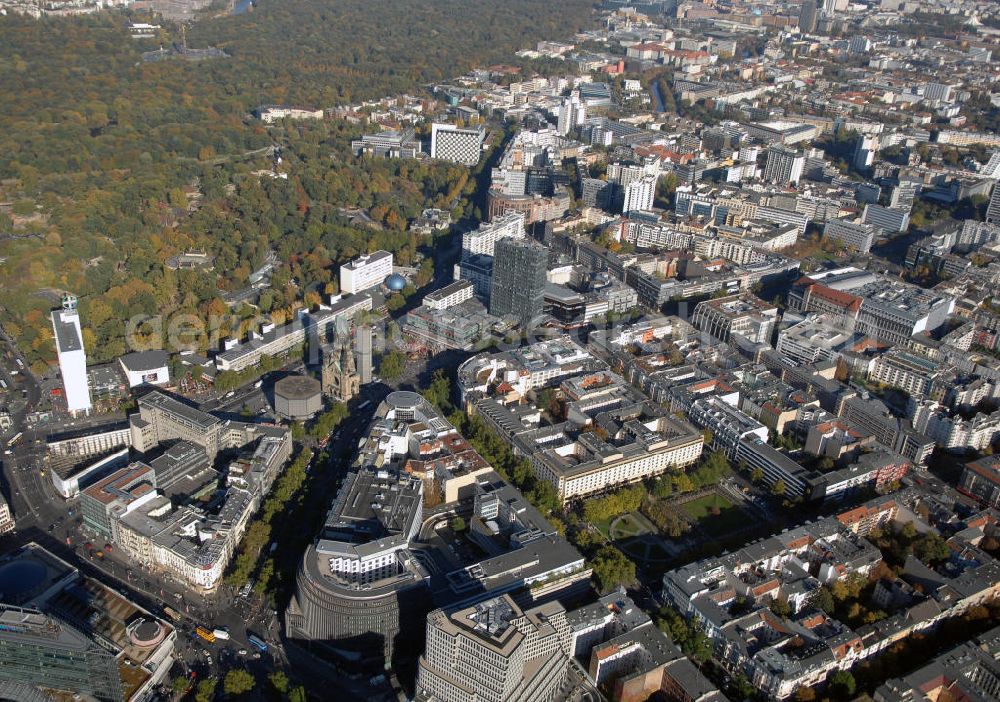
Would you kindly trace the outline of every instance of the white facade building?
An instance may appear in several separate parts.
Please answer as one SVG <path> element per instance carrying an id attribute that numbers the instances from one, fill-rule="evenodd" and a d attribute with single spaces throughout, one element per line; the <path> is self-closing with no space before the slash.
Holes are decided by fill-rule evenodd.
<path id="1" fill-rule="evenodd" d="M 493 256 L 496 242 L 505 238 L 523 238 L 525 234 L 525 214 L 512 212 L 493 219 L 491 222 L 481 224 L 478 228 L 463 234 L 462 251 L 462 257 L 466 258 L 479 254 Z"/>
<path id="2" fill-rule="evenodd" d="M 910 209 L 899 209 L 889 208 L 874 204 L 866 204 L 862 218 L 864 223 L 873 225 L 877 228 L 889 233 L 896 233 L 905 231 L 909 225 Z"/>
<path id="3" fill-rule="evenodd" d="M 869 169 L 873 165 L 878 146 L 878 140 L 872 137 L 862 136 L 859 140 L 856 146 L 853 158 L 855 168 L 859 170 L 864 170 Z"/>
<path id="4" fill-rule="evenodd" d="M 559 109 L 557 119 L 557 129 L 560 135 L 566 135 L 586 121 L 586 105 L 580 101 L 578 94 L 564 99 Z"/>
<path id="5" fill-rule="evenodd" d="M 259 110 L 260 120 L 269 124 L 288 118 L 294 120 L 321 120 L 324 116 L 324 112 L 322 109 L 316 110 L 285 106 L 270 106 Z"/>
<path id="6" fill-rule="evenodd" d="M 647 175 L 640 179 L 632 182 L 625 187 L 625 196 L 623 208 L 624 213 L 643 210 L 648 210 L 652 208 L 655 195 L 657 179 L 655 176 Z"/>
<path id="7" fill-rule="evenodd" d="M 92 406 L 88 382 L 86 357 L 77 308 L 77 297 L 70 295 L 64 295 L 61 309 L 53 311 L 51 317 L 60 368 L 68 409 L 71 414 L 89 413 Z"/>
<path id="8" fill-rule="evenodd" d="M 15 526 L 15 523 L 8 504 L 1 494 L 0 496 L 0 534 L 4 534 L 14 530 Z"/>
<path id="9" fill-rule="evenodd" d="M 439 311 L 444 310 L 473 298 L 473 284 L 466 280 L 459 280 L 432 292 L 425 296 L 423 300 L 423 305 L 429 309 Z"/>
<path id="10" fill-rule="evenodd" d="M 131 353 L 119 358 L 119 364 L 126 378 L 130 388 L 145 384 L 152 385 L 166 385 L 170 382 L 169 365 L 169 354 L 161 350 L 150 350 L 148 351 Z"/>
<path id="11" fill-rule="evenodd" d="M 387 251 L 378 251 L 371 254 L 364 255 L 340 267 L 340 290 L 342 294 L 355 294 L 381 284 L 393 272 L 393 254 Z"/>

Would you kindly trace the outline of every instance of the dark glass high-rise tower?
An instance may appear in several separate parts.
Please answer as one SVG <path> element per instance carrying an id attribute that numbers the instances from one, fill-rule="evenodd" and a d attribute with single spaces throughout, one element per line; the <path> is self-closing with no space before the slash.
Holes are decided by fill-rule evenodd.
<path id="1" fill-rule="evenodd" d="M 524 326 L 542 314 L 548 261 L 548 249 L 530 239 L 501 239 L 495 247 L 490 299 L 490 313 L 495 316 L 514 315 Z"/>
<path id="2" fill-rule="evenodd" d="M 799 17 L 799 29 L 806 34 L 815 31 L 817 23 L 817 4 L 816 0 L 803 0 Z"/>

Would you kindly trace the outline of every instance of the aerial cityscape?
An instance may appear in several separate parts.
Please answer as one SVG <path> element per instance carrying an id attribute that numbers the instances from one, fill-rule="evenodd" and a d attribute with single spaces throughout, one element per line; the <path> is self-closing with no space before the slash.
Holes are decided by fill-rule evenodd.
<path id="1" fill-rule="evenodd" d="M 499 5 L 446 0 L 0 0 L 0 614 L 0 700 L 19 702 L 302 702 L 362 700 L 377 702 L 1000 702 L 1000 295 L 1000 130 L 1000 3 L 995 0 L 510 0 Z"/>

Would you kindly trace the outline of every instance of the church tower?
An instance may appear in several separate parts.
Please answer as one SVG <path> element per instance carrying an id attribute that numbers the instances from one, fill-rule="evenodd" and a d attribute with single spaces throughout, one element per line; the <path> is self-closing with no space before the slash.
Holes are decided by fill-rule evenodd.
<path id="1" fill-rule="evenodd" d="M 360 375 L 357 370 L 349 335 L 346 340 L 338 336 L 333 345 L 325 349 L 321 375 L 322 389 L 323 393 L 335 401 L 346 402 L 357 396 L 360 391 Z"/>

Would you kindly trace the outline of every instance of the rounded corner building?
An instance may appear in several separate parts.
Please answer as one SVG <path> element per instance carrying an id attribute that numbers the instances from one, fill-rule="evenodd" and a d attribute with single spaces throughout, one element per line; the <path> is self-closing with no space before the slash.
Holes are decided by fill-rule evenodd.
<path id="1" fill-rule="evenodd" d="M 422 521 L 423 480 L 402 471 L 384 468 L 399 463 L 409 452 L 410 428 L 413 422 L 435 416 L 435 412 L 417 392 L 393 392 L 380 405 L 351 472 L 345 478 L 314 543 L 306 549 L 297 574 L 296 589 L 286 612 L 286 627 L 289 637 L 311 647 L 359 654 L 371 663 L 389 661 L 402 642 L 421 639 L 430 597 L 425 586 L 427 574 L 410 552 L 410 542 L 418 536 Z"/>

